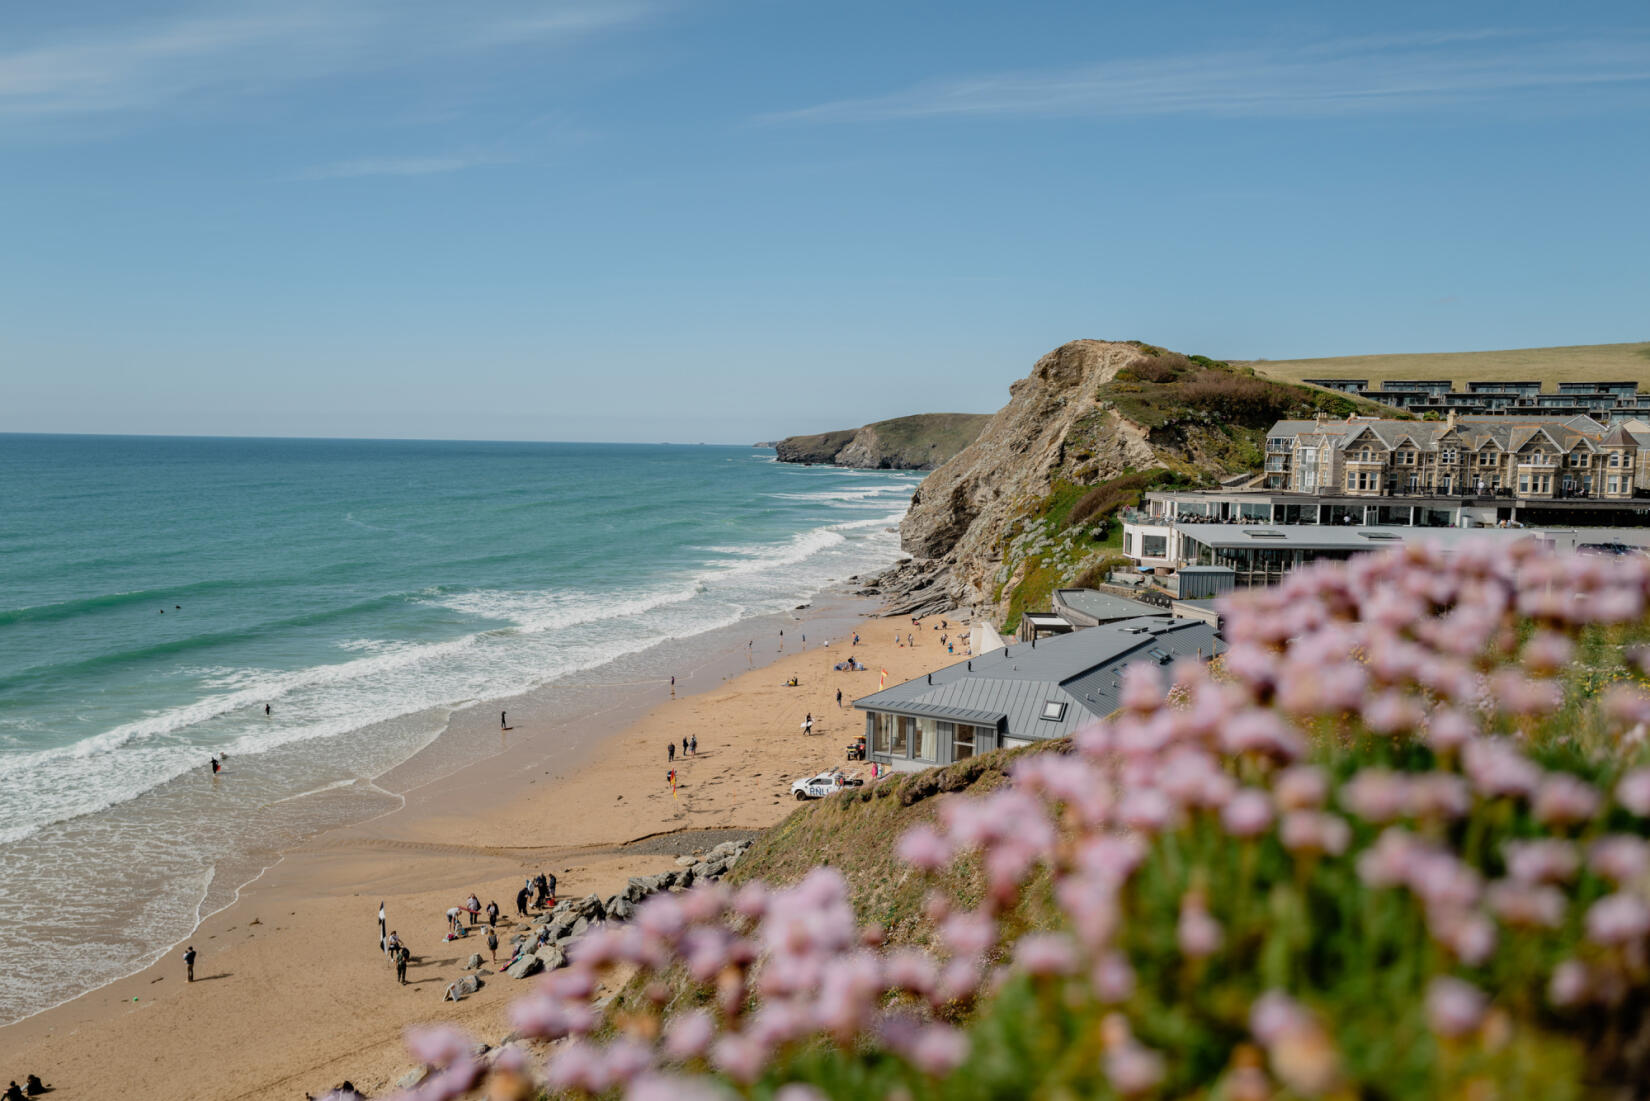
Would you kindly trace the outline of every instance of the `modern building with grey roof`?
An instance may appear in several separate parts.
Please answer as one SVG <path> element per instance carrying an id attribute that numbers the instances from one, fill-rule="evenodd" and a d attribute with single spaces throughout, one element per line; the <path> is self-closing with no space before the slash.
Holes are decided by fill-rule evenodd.
<path id="1" fill-rule="evenodd" d="M 1202 621 L 1144 617 L 1076 631 L 1030 643 L 1020 642 L 856 700 L 853 706 L 866 712 L 866 731 L 869 759 L 889 768 L 910 770 L 951 763 L 988 750 L 1062 737 L 1117 710 L 1122 670 L 1138 661 L 1165 666 L 1180 657 L 1208 660 L 1224 649 L 1212 625 Z"/>

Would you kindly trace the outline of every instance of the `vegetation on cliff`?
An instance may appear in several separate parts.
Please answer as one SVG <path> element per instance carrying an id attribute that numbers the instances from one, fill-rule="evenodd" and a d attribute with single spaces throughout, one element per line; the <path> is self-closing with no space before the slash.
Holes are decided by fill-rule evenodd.
<path id="1" fill-rule="evenodd" d="M 918 593 L 924 607 L 987 605 L 1010 631 L 1024 610 L 1043 607 L 1054 587 L 1105 574 L 1104 565 L 1121 551 L 1117 514 L 1152 487 L 1211 486 L 1234 475 L 1258 472 L 1264 461 L 1264 434 L 1278 419 L 1361 414 L 1403 416 L 1392 409 L 1335 392 L 1261 378 L 1250 368 L 1136 342 L 1074 341 L 1039 359 L 1029 377 L 1011 386 L 1011 400 L 958 456 L 940 468 L 920 487 L 902 529 L 902 544 L 916 559 L 895 577 L 892 606 L 904 612 L 899 593 Z"/>
<path id="2" fill-rule="evenodd" d="M 856 468 L 930 470 L 948 461 L 976 438 L 989 416 L 982 414 L 941 413 L 915 415 L 872 423 L 861 428 L 834 431 L 820 434 L 788 437 L 774 444 L 780 462 L 836 465 Z"/>

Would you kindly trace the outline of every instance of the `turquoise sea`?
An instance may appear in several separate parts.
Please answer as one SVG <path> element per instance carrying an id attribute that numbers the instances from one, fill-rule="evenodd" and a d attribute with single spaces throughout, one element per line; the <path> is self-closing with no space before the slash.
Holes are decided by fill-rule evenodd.
<path id="1" fill-rule="evenodd" d="M 143 965 L 227 900 L 279 847 L 336 818 L 359 817 L 364 801 L 393 799 L 372 781 L 441 735 L 455 709 L 623 667 L 630 678 L 665 675 L 636 658 L 661 644 L 789 609 L 849 575 L 883 568 L 898 557 L 896 527 L 918 476 L 777 465 L 770 451 L 742 447 L 40 436 L 0 436 L 0 888 L 8 934 L 0 940 L 0 973 L 28 979 L 0 985 L 0 1022 L 28 1014 Z M 210 755 L 227 753 L 226 783 L 209 782 Z"/>

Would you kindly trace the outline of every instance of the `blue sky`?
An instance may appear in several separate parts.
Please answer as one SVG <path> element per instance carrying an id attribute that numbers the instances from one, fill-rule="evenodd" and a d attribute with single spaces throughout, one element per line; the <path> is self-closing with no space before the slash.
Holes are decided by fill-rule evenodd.
<path id="1" fill-rule="evenodd" d="M 1037 356 L 1071 337 L 1133 338 L 1231 359 L 1650 340 L 1650 6 L 1643 4 L 798 3 L 670 0 L 257 0 L 156 4 L 6 5 L 0 28 L 0 430 L 743 442 L 927 410 L 994 411 Z"/>

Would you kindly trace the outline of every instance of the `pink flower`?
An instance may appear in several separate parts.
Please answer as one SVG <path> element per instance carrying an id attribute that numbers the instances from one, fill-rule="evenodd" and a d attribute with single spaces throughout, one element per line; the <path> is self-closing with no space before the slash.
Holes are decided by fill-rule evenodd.
<path id="1" fill-rule="evenodd" d="M 1633 884 L 1642 879 L 1650 868 L 1650 847 L 1642 838 L 1626 835 L 1616 834 L 1601 838 L 1593 843 L 1589 850 L 1588 865 L 1595 874 L 1621 885 Z"/>
<path id="2" fill-rule="evenodd" d="M 1434 1032 L 1446 1038 L 1461 1038 L 1477 1030 L 1485 1016 L 1488 1000 L 1481 990 L 1459 979 L 1449 976 L 1437 976 L 1429 984 L 1426 996 L 1426 1011 L 1429 1025 Z"/>
<path id="3" fill-rule="evenodd" d="M 1562 891 L 1550 886 L 1535 885 L 1517 880 L 1500 880 L 1490 885 L 1486 892 L 1486 902 L 1491 911 L 1508 924 L 1532 927 L 1558 928 L 1562 923 L 1566 907 L 1566 898 Z"/>
<path id="4" fill-rule="evenodd" d="M 967 1058 L 970 1048 L 969 1040 L 961 1030 L 949 1025 L 934 1023 L 917 1027 L 908 1040 L 897 1048 L 913 1066 L 926 1075 L 936 1078 L 944 1077 L 959 1067 Z"/>
<path id="5" fill-rule="evenodd" d="M 1624 774 L 1618 782 L 1615 791 L 1616 801 L 1631 813 L 1639 817 L 1650 817 L 1650 768 L 1638 768 Z"/>
<path id="6" fill-rule="evenodd" d="M 1482 966 L 1494 953 L 1498 938 L 1495 924 L 1482 914 L 1470 911 L 1434 907 L 1428 911 L 1429 930 L 1435 939 L 1449 949 L 1458 960 L 1470 967 Z"/>
<path id="7" fill-rule="evenodd" d="M 1564 882 L 1572 878 L 1580 865 L 1580 856 L 1572 842 L 1554 839 L 1526 841 L 1509 841 L 1503 845 L 1502 850 L 1509 876 L 1526 883 Z"/>
<path id="8" fill-rule="evenodd" d="M 1426 732 L 1426 740 L 1436 751 L 1447 752 L 1459 750 L 1477 737 L 1479 733 L 1479 726 L 1467 714 L 1452 708 L 1437 711 L 1431 716 Z"/>
<path id="9" fill-rule="evenodd" d="M 1592 786 L 1567 773 L 1552 773 L 1543 779 L 1535 794 L 1532 811 L 1538 821 L 1549 826 L 1575 825 L 1589 821 L 1598 813 L 1602 805 L 1602 798 Z"/>
<path id="10" fill-rule="evenodd" d="M 1447 820 L 1465 817 L 1471 809 L 1472 799 L 1467 782 L 1455 774 L 1442 772 L 1426 772 L 1410 777 L 1408 788 L 1409 814 L 1415 818 L 1425 820 Z"/>
<path id="11" fill-rule="evenodd" d="M 929 825 L 924 824 L 909 829 L 900 839 L 897 850 L 899 859 L 922 871 L 936 871 L 948 866 L 955 854 L 948 841 Z"/>
<path id="12" fill-rule="evenodd" d="M 711 1063 L 738 1084 L 748 1085 L 761 1076 L 769 1053 L 761 1044 L 750 1036 L 732 1033 L 723 1036 L 714 1043 L 711 1053 Z"/>
<path id="13" fill-rule="evenodd" d="M 681 1061 L 702 1057 L 709 1048 L 716 1032 L 714 1020 L 706 1010 L 695 1009 L 675 1016 L 667 1023 L 664 1033 L 664 1050 L 671 1059 Z"/>
<path id="14" fill-rule="evenodd" d="M 1385 824 L 1403 816 L 1410 793 L 1407 779 L 1388 769 L 1367 766 L 1354 775 L 1340 790 L 1339 801 L 1344 808 L 1366 820 L 1378 824 Z"/>
<path id="15" fill-rule="evenodd" d="M 1041 976 L 1070 975 L 1076 968 L 1076 953 L 1069 939 L 1059 934 L 1029 934 L 1020 938 L 1015 947 L 1015 962 L 1020 970 L 1030 975 Z"/>
<path id="16" fill-rule="evenodd" d="M 1541 770 L 1508 742 L 1498 739 L 1477 739 L 1463 748 L 1462 763 L 1470 781 L 1480 794 L 1490 798 L 1501 796 L 1530 796 L 1542 779 Z"/>
<path id="17" fill-rule="evenodd" d="M 1412 731 L 1419 727 L 1425 718 L 1425 714 L 1419 703 L 1412 697 L 1395 690 L 1380 693 L 1364 705 L 1361 716 L 1366 726 L 1377 733 L 1393 735 Z"/>
<path id="18" fill-rule="evenodd" d="M 1271 990 L 1258 997 L 1251 1006 L 1249 1016 L 1250 1031 L 1264 1045 L 1270 1047 L 1275 1045 L 1286 1036 L 1312 1026 L 1313 1022 L 1310 1016 L 1300 1004 L 1281 991 Z"/>
<path id="19" fill-rule="evenodd" d="M 1330 786 L 1328 776 L 1321 768 L 1311 765 L 1297 765 L 1286 769 L 1278 774 L 1273 784 L 1273 792 L 1279 806 L 1285 810 L 1315 810 L 1321 808 L 1327 799 Z"/>
<path id="20" fill-rule="evenodd" d="M 429 1026 L 409 1029 L 405 1035 L 405 1044 L 409 1053 L 426 1066 L 444 1067 L 469 1054 L 474 1043 L 464 1033 L 450 1026 Z"/>
<path id="21" fill-rule="evenodd" d="M 1121 709 L 1142 713 L 1155 711 L 1161 703 L 1164 695 L 1164 684 L 1157 666 L 1141 662 L 1134 662 L 1124 668 L 1118 700 Z"/>
<path id="22" fill-rule="evenodd" d="M 1104 1004 L 1117 1004 L 1126 1001 L 1133 996 L 1135 985 L 1135 974 L 1126 957 L 1119 952 L 1109 952 L 1102 956 L 1092 969 L 1091 980 L 1097 999 Z"/>
<path id="23" fill-rule="evenodd" d="M 1230 836 L 1246 839 L 1257 837 L 1269 830 L 1273 821 L 1271 801 L 1263 790 L 1252 788 L 1243 788 L 1236 792 L 1221 810 L 1221 819 L 1223 827 Z"/>
<path id="24" fill-rule="evenodd" d="M 1557 1008 L 1570 1008 L 1583 1004 L 1592 997 L 1591 980 L 1587 966 L 1576 959 L 1567 959 L 1558 964 L 1550 977 L 1547 989 L 1547 1000 Z"/>
<path id="25" fill-rule="evenodd" d="M 890 952 L 884 959 L 884 979 L 889 988 L 908 991 L 923 996 L 929 995 L 935 987 L 938 977 L 938 967 L 933 958 L 926 953 L 916 949 L 904 948 Z"/>
<path id="26" fill-rule="evenodd" d="M 1328 813 L 1305 811 L 1291 811 L 1283 816 L 1280 827 L 1280 839 L 1284 847 L 1292 852 L 1314 852 L 1335 856 L 1345 852 L 1351 840 L 1350 829 L 1344 819 Z"/>
<path id="27" fill-rule="evenodd" d="M 1290 760 L 1297 758 L 1303 754 L 1305 748 L 1302 736 L 1274 711 L 1253 708 L 1239 712 L 1228 719 L 1221 729 L 1221 744 L 1224 751 L 1233 755 L 1252 754 Z"/>
<path id="28" fill-rule="evenodd" d="M 1154 1090 L 1165 1076 L 1165 1063 L 1161 1055 L 1134 1042 L 1130 1042 L 1108 1051 L 1105 1056 L 1105 1072 L 1113 1088 L 1124 1098 L 1140 1096 Z"/>
<path id="29" fill-rule="evenodd" d="M 1208 912 L 1201 894 L 1189 890 L 1182 898 L 1177 929 L 1177 940 L 1181 953 L 1190 959 L 1202 959 L 1214 954 L 1220 948 L 1223 938 L 1221 926 Z"/>
<path id="30" fill-rule="evenodd" d="M 944 921 L 940 929 L 941 939 L 954 956 L 967 959 L 976 959 L 997 941 L 996 923 L 989 915 L 976 911 L 970 911 L 951 916 Z"/>
<path id="31" fill-rule="evenodd" d="M 1356 870 L 1359 877 L 1367 886 L 1374 888 L 1391 888 L 1406 883 L 1414 857 L 1420 844 L 1414 836 L 1400 827 L 1390 827 L 1382 831 L 1374 844 L 1359 854 L 1356 861 Z"/>
<path id="32" fill-rule="evenodd" d="M 1540 630 L 1530 637 L 1523 650 L 1522 659 L 1526 668 L 1539 675 L 1550 675 L 1560 672 L 1569 664 L 1574 652 L 1574 645 L 1567 636 L 1553 630 Z"/>
<path id="33" fill-rule="evenodd" d="M 1650 931 L 1650 909 L 1643 900 L 1636 896 L 1618 892 L 1600 899 L 1590 907 L 1585 917 L 1586 935 L 1594 942 L 1605 945 L 1623 945 L 1641 941 Z"/>

